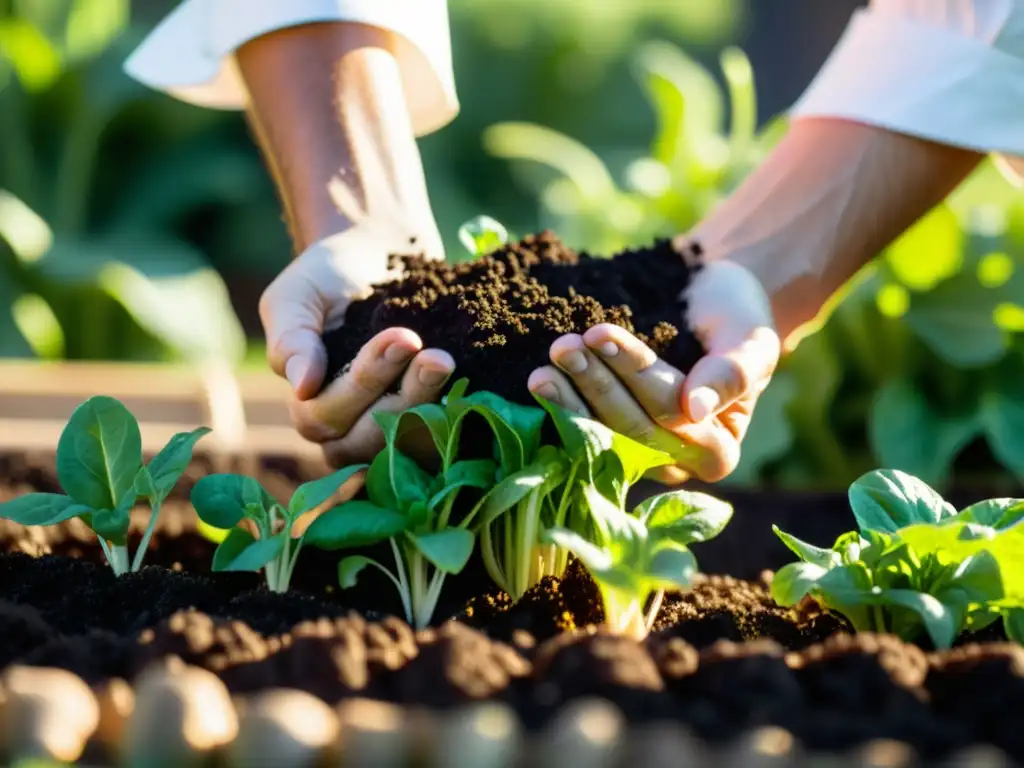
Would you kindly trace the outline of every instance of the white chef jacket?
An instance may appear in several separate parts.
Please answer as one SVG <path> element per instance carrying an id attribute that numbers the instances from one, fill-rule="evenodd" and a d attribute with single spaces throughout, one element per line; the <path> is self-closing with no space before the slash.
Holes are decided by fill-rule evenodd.
<path id="1" fill-rule="evenodd" d="M 868 7 L 857 10 L 831 56 L 790 113 L 792 117 L 840 117 L 947 144 L 1008 156 L 1017 169 L 1024 172 L 1024 0 L 870 0 Z M 397 56 L 416 135 L 425 135 L 447 124 L 458 113 L 446 0 L 184 0 L 150 35 L 126 62 L 126 71 L 141 82 L 195 104 L 236 110 L 245 104 L 245 89 L 234 64 L 233 51 L 245 42 L 271 30 L 317 21 L 352 21 L 391 30 L 400 41 Z"/>

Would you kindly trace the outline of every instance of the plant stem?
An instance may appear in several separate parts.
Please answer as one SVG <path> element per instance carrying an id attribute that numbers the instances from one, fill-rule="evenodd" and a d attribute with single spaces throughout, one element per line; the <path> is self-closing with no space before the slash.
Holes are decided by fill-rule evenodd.
<path id="1" fill-rule="evenodd" d="M 875 631 L 879 633 L 886 633 L 886 627 L 884 613 L 882 607 L 883 606 L 875 605 L 872 609 L 875 625 Z"/>
<path id="2" fill-rule="evenodd" d="M 490 577 L 500 589 L 511 596 L 512 591 L 506 575 L 500 565 L 494 551 L 493 539 L 491 535 L 490 526 L 484 526 L 480 532 L 480 545 L 485 567 Z"/>
<path id="3" fill-rule="evenodd" d="M 400 597 L 407 622 L 408 621 L 411 625 L 414 621 L 410 591 L 406 573 L 406 565 L 402 555 L 401 549 L 393 537 L 389 541 L 391 545 L 396 564 L 396 571 L 398 582 Z"/>
<path id="4" fill-rule="evenodd" d="M 119 576 L 129 572 L 129 554 L 126 546 L 122 545 L 111 545 L 108 554 L 108 558 L 115 575 Z"/>
<path id="5" fill-rule="evenodd" d="M 520 599 L 533 584 L 531 577 L 533 569 L 533 561 L 537 554 L 535 550 L 537 538 L 542 497 L 539 489 L 526 496 L 525 504 L 519 505 L 517 519 L 518 536 L 515 544 L 519 554 L 519 559 L 513 577 L 516 594 L 511 596 L 516 600 Z"/>
<path id="6" fill-rule="evenodd" d="M 648 611 L 646 621 L 645 623 L 647 632 L 650 632 L 656 619 L 665 595 L 665 590 L 658 590 L 655 595 Z"/>
<path id="7" fill-rule="evenodd" d="M 161 501 L 155 501 L 151 499 L 151 515 L 147 527 L 139 544 L 130 569 L 135 572 L 140 570 L 145 558 L 150 540 L 156 525 L 161 506 Z"/>

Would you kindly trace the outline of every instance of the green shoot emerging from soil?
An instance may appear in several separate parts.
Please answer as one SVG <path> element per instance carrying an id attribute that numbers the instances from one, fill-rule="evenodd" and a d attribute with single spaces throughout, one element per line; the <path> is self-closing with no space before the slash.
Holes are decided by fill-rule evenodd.
<path id="1" fill-rule="evenodd" d="M 63 431 L 57 446 L 57 473 L 60 484 L 67 495 L 48 493 L 27 494 L 0 505 L 0 517 L 26 525 L 52 525 L 78 517 L 96 533 L 107 560 L 117 575 L 141 569 L 162 504 L 190 462 L 196 442 L 211 431 L 205 427 L 175 435 L 147 465 L 143 463 L 141 435 L 138 422 L 122 403 L 111 397 L 97 396 L 88 399 L 76 408 Z M 127 545 L 131 511 L 140 498 L 147 499 L 152 514 L 134 556 L 130 558 Z"/>
<path id="2" fill-rule="evenodd" d="M 507 243 L 509 238 L 508 232 L 504 226 L 492 218 L 480 215 L 465 223 L 460 227 L 458 234 L 460 241 L 473 256 L 482 257 L 498 249 Z"/>
<path id="3" fill-rule="evenodd" d="M 846 617 L 857 631 L 889 632 L 913 641 L 925 631 L 936 648 L 949 648 L 961 632 L 981 630 L 1002 616 L 1007 636 L 1019 642 L 1024 640 L 1024 534 L 1024 499 L 994 499 L 974 504 L 958 512 L 942 496 L 918 479 L 893 469 L 868 472 L 850 487 L 849 498 L 859 530 L 840 535 L 831 549 L 820 549 L 774 528 L 777 535 L 802 561 L 784 566 L 773 578 L 772 593 L 778 604 L 791 607 L 807 595 Z"/>
<path id="4" fill-rule="evenodd" d="M 302 535 L 294 536 L 294 527 L 299 518 L 324 506 L 341 487 L 368 466 L 364 464 L 347 467 L 322 478 L 303 484 L 296 489 L 287 506 L 280 504 L 253 478 L 232 474 L 213 474 L 200 479 L 193 488 L 191 500 L 200 519 L 211 527 L 230 530 L 214 553 L 212 567 L 214 571 L 264 571 L 268 589 L 277 592 L 287 591 L 300 551 L 305 544 L 334 550 L 340 540 L 350 545 L 361 538 L 372 540 L 379 534 L 385 537 L 395 529 L 395 521 L 386 517 L 371 519 L 366 515 L 354 517 L 344 503 L 320 513 Z"/>

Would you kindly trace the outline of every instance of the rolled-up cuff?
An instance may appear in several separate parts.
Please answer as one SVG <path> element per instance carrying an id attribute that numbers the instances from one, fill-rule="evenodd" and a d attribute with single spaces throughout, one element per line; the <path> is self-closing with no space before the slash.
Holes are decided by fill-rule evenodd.
<path id="1" fill-rule="evenodd" d="M 826 64 L 790 112 L 791 118 L 826 117 L 843 118 L 949 145 L 1007 156 L 1008 165 L 1020 166 L 1024 157 L 1024 59 L 945 28 L 858 10 Z"/>
<path id="2" fill-rule="evenodd" d="M 396 54 L 414 129 L 418 137 L 433 132 L 451 121 L 459 112 L 451 56 L 446 0 L 419 0 L 413 3 L 372 0 L 184 0 L 126 60 L 125 73 L 148 86 L 199 106 L 223 109 L 242 109 L 248 97 L 233 54 L 243 43 L 274 30 L 316 22 L 346 21 L 374 26 L 395 33 L 398 47 Z"/>

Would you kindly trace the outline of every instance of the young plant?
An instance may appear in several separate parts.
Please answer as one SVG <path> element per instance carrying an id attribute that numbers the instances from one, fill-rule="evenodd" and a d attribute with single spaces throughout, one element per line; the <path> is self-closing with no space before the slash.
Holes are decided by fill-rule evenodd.
<path id="1" fill-rule="evenodd" d="M 293 535 L 294 526 L 300 517 L 321 507 L 348 481 L 368 466 L 362 464 L 346 467 L 327 476 L 301 485 L 297 488 L 286 506 L 274 499 L 256 479 L 234 474 L 214 474 L 201 478 L 192 489 L 191 501 L 201 521 L 212 528 L 228 531 L 215 551 L 212 566 L 213 571 L 264 571 L 268 589 L 277 592 L 287 592 L 301 548 L 307 544 L 331 550 L 340 535 L 355 546 L 362 540 L 372 541 L 390 535 L 402 521 L 391 515 L 376 516 L 359 513 L 345 503 L 322 512 L 299 537 Z M 259 535 L 253 536 L 252 527 Z"/>
<path id="2" fill-rule="evenodd" d="M 473 218 L 462 225 L 458 231 L 460 241 L 470 254 L 476 257 L 482 257 L 500 248 L 507 243 L 509 236 L 505 227 L 491 217 L 481 215 Z"/>
<path id="3" fill-rule="evenodd" d="M 163 503 L 190 462 L 196 442 L 211 431 L 206 427 L 174 435 L 147 465 L 143 463 L 141 436 L 138 422 L 123 404 L 111 397 L 95 396 L 80 404 L 72 414 L 58 441 L 56 462 L 58 479 L 66 494 L 38 493 L 27 494 L 0 505 L 0 517 L 26 525 L 52 525 L 77 517 L 95 532 L 110 566 L 117 575 L 140 570 Z M 150 519 L 133 558 L 129 554 L 127 543 L 131 511 L 140 498 L 146 499 L 151 507 Z"/>
<path id="4" fill-rule="evenodd" d="M 567 528 L 551 528 L 544 534 L 547 539 L 573 553 L 584 565 L 598 586 L 602 597 L 606 623 L 613 631 L 641 640 L 648 634 L 658 613 L 665 590 L 687 590 L 697 569 L 697 562 L 688 547 L 691 543 L 705 541 L 717 536 L 732 518 L 732 506 L 705 494 L 682 491 L 669 492 L 647 499 L 631 514 L 602 495 L 593 484 L 583 486 L 582 494 L 589 511 L 592 532 L 589 537 Z M 653 599 L 645 613 L 645 607 L 653 593 Z"/>
<path id="5" fill-rule="evenodd" d="M 978 631 L 1002 615 L 1008 636 L 1019 636 L 1020 610 L 1024 603 L 1024 527 L 1018 524 L 1024 516 L 1024 501 L 1013 499 L 994 499 L 974 504 L 958 512 L 942 496 L 918 479 L 893 469 L 867 473 L 852 485 L 848 495 L 859 530 L 840 535 L 830 550 L 807 544 L 773 526 L 777 535 L 802 561 L 785 566 L 773 577 L 772 596 L 780 605 L 791 606 L 808 596 L 846 617 L 857 631 L 890 632 L 910 641 L 926 632 L 936 648 L 948 648 L 963 630 Z"/>

